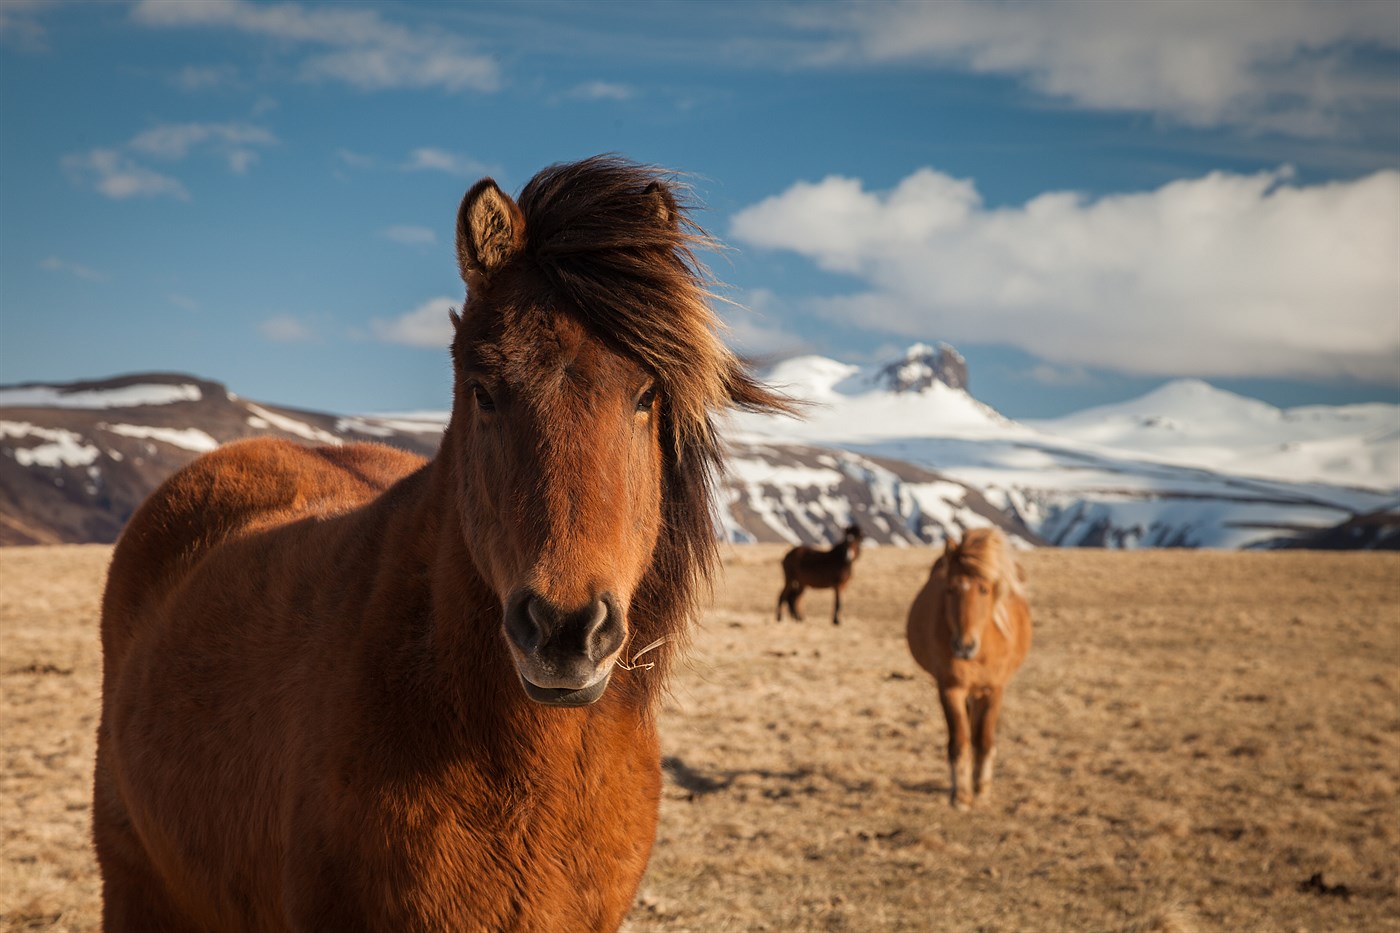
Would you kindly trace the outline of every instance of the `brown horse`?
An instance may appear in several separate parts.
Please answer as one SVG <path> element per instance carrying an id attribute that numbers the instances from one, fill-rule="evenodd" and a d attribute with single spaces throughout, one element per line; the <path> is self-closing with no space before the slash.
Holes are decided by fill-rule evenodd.
<path id="1" fill-rule="evenodd" d="M 1021 575 L 1005 536 L 997 529 L 970 530 L 960 544 L 950 538 L 908 613 L 907 641 L 916 662 L 936 679 L 949 734 L 948 750 L 951 778 L 950 802 L 959 809 L 969 808 L 974 798 L 984 800 L 991 790 L 996 728 L 1006 685 L 1023 661 L 1030 647 L 1032 626 Z M 975 769 L 969 749 L 970 744 L 975 750 Z"/>
<path id="2" fill-rule="evenodd" d="M 695 246 L 709 241 L 689 219 L 667 174 L 611 157 L 544 169 L 514 201 L 487 178 L 467 192 L 457 218 L 457 256 L 468 294 L 452 343 L 454 406 L 439 452 L 431 462 L 376 446 L 310 449 L 267 439 L 232 444 L 200 459 L 164 483 L 133 517 L 114 553 L 103 609 L 104 686 L 94 793 L 94 837 L 104 883 L 105 930 L 594 930 L 615 928 L 628 910 L 653 845 L 661 780 L 654 703 L 716 558 L 709 484 L 722 459 L 712 420 L 723 408 L 786 409 L 786 402 L 753 381 L 719 340 Z M 643 663 L 627 661 L 664 638 Z"/>
<path id="3" fill-rule="evenodd" d="M 793 547 L 783 558 L 784 586 L 778 597 L 776 620 L 781 621 L 784 604 L 788 607 L 794 619 L 804 621 L 800 611 L 800 600 L 805 588 L 832 588 L 835 594 L 832 624 L 840 625 L 841 596 L 851 577 L 854 561 L 858 558 L 863 534 L 859 526 L 853 524 L 845 529 L 841 543 L 825 550 L 804 546 Z"/>

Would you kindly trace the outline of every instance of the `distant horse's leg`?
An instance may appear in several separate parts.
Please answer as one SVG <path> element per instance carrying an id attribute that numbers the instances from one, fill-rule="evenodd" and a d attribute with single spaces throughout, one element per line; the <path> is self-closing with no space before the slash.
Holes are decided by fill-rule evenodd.
<path id="1" fill-rule="evenodd" d="M 981 702 L 975 727 L 974 741 L 976 754 L 975 793 L 977 801 L 984 801 L 990 797 L 995 753 L 995 736 L 1004 690 L 1003 686 L 996 686 Z"/>
<path id="2" fill-rule="evenodd" d="M 948 757 L 950 769 L 950 802 L 954 807 L 964 810 L 970 808 L 972 801 L 972 757 L 970 751 L 970 728 L 967 704 L 967 691 L 960 689 L 940 690 L 940 698 L 948 728 Z"/>
<path id="3" fill-rule="evenodd" d="M 781 621 L 783 607 L 788 597 L 788 585 L 786 582 L 778 597 L 775 621 Z"/>
<path id="4" fill-rule="evenodd" d="M 844 584 L 837 584 L 834 588 L 835 597 L 834 598 L 833 625 L 840 625 L 841 598 Z"/>
<path id="5" fill-rule="evenodd" d="M 798 621 L 805 621 L 800 609 L 800 603 L 805 587 L 801 582 L 794 581 L 789 591 L 789 596 L 788 603 L 791 614 Z"/>

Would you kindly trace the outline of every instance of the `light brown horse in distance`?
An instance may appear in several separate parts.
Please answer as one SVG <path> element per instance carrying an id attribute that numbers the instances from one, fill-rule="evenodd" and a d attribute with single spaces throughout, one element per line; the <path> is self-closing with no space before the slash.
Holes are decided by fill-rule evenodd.
<path id="1" fill-rule="evenodd" d="M 115 550 L 103 607 L 104 682 L 92 813 L 107 931 L 609 930 L 627 914 L 654 840 L 661 780 L 654 702 L 716 559 L 709 490 L 722 453 L 711 419 L 724 408 L 785 409 L 787 404 L 751 379 L 717 337 L 704 274 L 691 249 L 708 240 L 688 218 L 669 175 L 613 157 L 598 157 L 541 171 L 514 201 L 487 178 L 468 191 L 457 217 L 457 256 L 468 294 L 451 343 L 455 400 L 440 450 L 430 462 L 375 445 L 310 449 L 271 439 L 234 443 L 201 458 L 166 481 L 134 516 Z"/>
<path id="2" fill-rule="evenodd" d="M 859 555 L 863 534 L 858 525 L 852 524 L 845 529 L 841 542 L 828 549 L 821 549 L 804 546 L 793 547 L 783 558 L 784 586 L 778 597 L 776 620 L 781 621 L 784 604 L 796 621 L 804 621 L 800 609 L 800 600 L 805 588 L 830 588 L 834 590 L 833 625 L 840 625 L 841 596 L 852 575 L 853 564 Z"/>
<path id="3" fill-rule="evenodd" d="M 1006 686 L 1028 653 L 1033 630 L 1021 574 L 1005 535 L 993 528 L 969 531 L 960 544 L 951 537 L 909 610 L 906 635 L 915 662 L 935 677 L 948 730 L 948 754 L 951 782 L 950 803 L 962 810 L 990 795 L 997 725 Z"/>

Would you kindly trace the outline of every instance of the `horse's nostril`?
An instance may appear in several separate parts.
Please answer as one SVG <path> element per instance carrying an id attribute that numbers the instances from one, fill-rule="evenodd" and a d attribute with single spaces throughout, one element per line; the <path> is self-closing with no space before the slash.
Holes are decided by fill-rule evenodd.
<path id="1" fill-rule="evenodd" d="M 509 600 L 505 615 L 505 630 L 512 643 L 524 653 L 562 659 L 571 657 L 595 663 L 612 654 L 620 647 L 625 636 L 621 613 L 614 598 L 607 593 L 577 609 L 563 610 L 544 597 L 530 590 L 522 590 Z"/>
<path id="2" fill-rule="evenodd" d="M 976 655 L 980 646 L 980 641 L 964 642 L 955 638 L 951 645 L 954 656 L 961 659 L 970 659 Z"/>
<path id="3" fill-rule="evenodd" d="M 613 596 L 609 593 L 604 593 L 594 606 L 592 619 L 585 629 L 585 642 L 587 655 L 595 661 L 599 661 L 613 653 L 620 648 L 625 636 L 621 613 Z"/>
<path id="4" fill-rule="evenodd" d="M 537 604 L 538 600 L 530 592 L 522 592 L 513 597 L 509 602 L 505 615 L 504 626 L 509 639 L 521 650 L 528 653 L 537 650 L 544 638 L 544 634 L 548 627 L 548 620 L 541 618 L 542 610 Z"/>

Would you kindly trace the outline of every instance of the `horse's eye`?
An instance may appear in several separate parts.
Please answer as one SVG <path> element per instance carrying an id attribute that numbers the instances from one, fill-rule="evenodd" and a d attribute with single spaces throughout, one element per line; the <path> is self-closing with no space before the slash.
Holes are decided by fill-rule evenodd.
<path id="1" fill-rule="evenodd" d="M 472 389 L 473 397 L 480 411 L 489 412 L 495 411 L 496 407 L 495 403 L 491 396 L 483 386 L 479 383 L 472 383 Z"/>
<path id="2" fill-rule="evenodd" d="M 653 408 L 657 393 L 655 384 L 647 388 L 638 399 L 636 407 L 638 412 L 649 411 Z"/>

